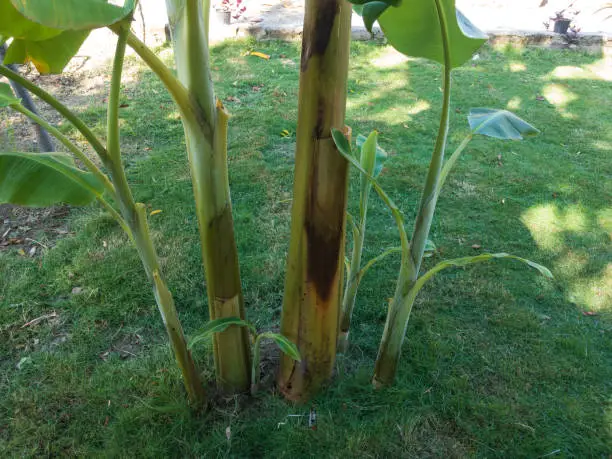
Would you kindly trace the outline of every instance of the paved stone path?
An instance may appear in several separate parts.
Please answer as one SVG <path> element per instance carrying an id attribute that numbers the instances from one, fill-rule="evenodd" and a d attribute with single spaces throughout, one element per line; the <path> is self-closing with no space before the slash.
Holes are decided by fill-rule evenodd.
<path id="1" fill-rule="evenodd" d="M 457 7 L 476 25 L 484 31 L 492 34 L 507 33 L 540 33 L 545 31 L 544 23 L 554 12 L 565 8 L 570 0 L 550 0 L 546 7 L 539 8 L 540 0 L 456 0 Z M 303 16 L 304 0 L 249 0 L 246 15 L 249 20 L 259 22 L 239 21 L 235 26 L 239 32 L 251 29 L 253 33 L 263 36 L 290 36 L 301 30 L 301 23 Z M 600 0 L 577 0 L 574 7 L 581 12 L 576 17 L 576 23 L 583 33 L 594 34 L 607 34 L 612 32 L 612 19 L 605 22 L 606 12 L 596 12 L 604 2 Z M 361 18 L 354 14 L 352 27 L 358 36 L 362 36 L 364 31 Z"/>

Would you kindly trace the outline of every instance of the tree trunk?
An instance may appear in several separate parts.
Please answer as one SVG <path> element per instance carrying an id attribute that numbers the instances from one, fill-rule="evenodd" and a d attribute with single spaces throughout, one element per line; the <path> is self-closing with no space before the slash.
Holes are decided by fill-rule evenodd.
<path id="1" fill-rule="evenodd" d="M 190 106 L 181 108 L 198 218 L 211 320 L 227 317 L 245 318 L 245 313 L 233 224 L 227 165 L 227 134 L 228 114 L 219 100 L 215 98 L 210 72 L 208 41 L 208 17 L 210 5 L 208 1 L 196 0 L 166 0 L 174 47 L 178 77 L 189 93 Z M 215 335 L 213 346 L 218 386 L 227 392 L 244 392 L 250 390 L 250 348 L 248 330 L 244 327 L 231 326 L 227 331 Z"/>
<path id="2" fill-rule="evenodd" d="M 32 123 L 37 135 L 38 145 L 40 152 L 54 152 L 55 148 L 52 139 L 46 130 L 36 123 Z M 15 93 L 21 100 L 22 105 L 27 109 L 35 114 L 38 114 L 36 107 L 28 91 L 20 85 L 12 80 L 9 81 Z M 4 58 L 6 50 L 6 45 L 2 44 L 0 47 L 0 66 Z M 15 72 L 18 72 L 17 66 L 8 64 L 5 66 Z"/>
<path id="3" fill-rule="evenodd" d="M 298 345 L 302 361 L 296 362 L 286 356 L 282 357 L 278 383 L 281 390 L 288 399 L 304 401 L 332 376 L 335 360 L 339 323 L 341 290 L 342 286 L 347 194 L 348 164 L 337 151 L 331 135 L 331 128 L 342 129 L 344 125 L 351 26 L 351 6 L 343 0 L 306 0 L 301 65 L 295 175 L 291 233 L 281 328 L 281 333 Z"/>

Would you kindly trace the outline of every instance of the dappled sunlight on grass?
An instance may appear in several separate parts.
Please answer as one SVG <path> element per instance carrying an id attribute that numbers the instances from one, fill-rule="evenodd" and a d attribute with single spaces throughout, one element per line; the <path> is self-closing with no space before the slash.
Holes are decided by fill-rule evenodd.
<path id="1" fill-rule="evenodd" d="M 521 109 L 522 103 L 522 98 L 518 96 L 513 96 L 508 102 L 506 106 L 506 109 L 512 111 L 516 111 Z"/>
<path id="2" fill-rule="evenodd" d="M 612 242 L 612 208 L 608 208 L 610 209 L 605 209 L 601 210 L 597 213 L 598 223 L 604 230 L 608 232 L 610 238 L 610 242 Z"/>
<path id="3" fill-rule="evenodd" d="M 543 95 L 550 104 L 554 105 L 557 109 L 564 117 L 572 118 L 575 116 L 567 110 L 567 106 L 578 99 L 578 96 L 561 84 L 554 83 L 546 85 L 543 89 Z"/>
<path id="4" fill-rule="evenodd" d="M 598 60 L 593 63 L 582 66 L 558 66 L 544 78 L 550 80 L 554 79 L 569 80 L 595 80 L 612 81 L 612 58 L 607 57 Z"/>
<path id="5" fill-rule="evenodd" d="M 602 59 L 593 64 L 585 66 L 592 74 L 596 75 L 598 79 L 605 81 L 612 81 L 612 58 L 608 57 Z"/>
<path id="6" fill-rule="evenodd" d="M 555 253 L 562 249 L 561 236 L 562 229 L 559 225 L 559 218 L 557 212 L 556 206 L 549 204 L 550 205 L 538 206 L 530 209 L 524 214 L 522 219 L 524 223 L 530 231 L 537 245 L 541 248 Z"/>
<path id="7" fill-rule="evenodd" d="M 599 236 L 602 231 L 610 232 L 612 209 L 605 209 L 592 216 L 579 206 L 573 205 L 562 210 L 555 204 L 546 204 L 533 207 L 523 214 L 522 219 L 539 248 L 555 257 L 552 268 L 553 273 L 565 286 L 568 300 L 587 310 L 593 311 L 608 310 L 612 311 L 612 263 L 602 264 L 595 259 L 599 254 L 587 247 L 583 249 L 572 248 L 571 240 L 583 239 L 590 240 Z"/>
<path id="8" fill-rule="evenodd" d="M 410 58 L 398 52 L 389 46 L 388 48 L 385 48 L 381 55 L 375 58 L 370 61 L 372 65 L 378 68 L 389 68 L 394 67 L 414 59 L 410 59 Z"/>
<path id="9" fill-rule="evenodd" d="M 600 275 L 596 275 L 591 277 L 575 277 L 575 280 L 570 282 L 568 294 L 568 299 L 574 303 L 587 308 L 591 311 L 602 312 L 612 312 L 612 263 L 609 263 L 605 268 Z"/>
<path id="10" fill-rule="evenodd" d="M 527 70 L 527 68 L 525 64 L 520 62 L 510 62 L 509 65 L 509 70 L 514 73 L 518 72 L 522 72 Z"/>
<path id="11" fill-rule="evenodd" d="M 406 113 L 409 115 L 416 115 L 431 108 L 431 104 L 428 102 L 423 100 L 419 100 L 414 104 L 406 108 Z"/>

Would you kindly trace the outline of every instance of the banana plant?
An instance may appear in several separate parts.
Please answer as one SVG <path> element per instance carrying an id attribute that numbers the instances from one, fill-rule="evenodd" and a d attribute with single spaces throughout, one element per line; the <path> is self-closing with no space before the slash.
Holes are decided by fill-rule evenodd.
<path id="1" fill-rule="evenodd" d="M 219 99 L 215 97 L 210 71 L 208 40 L 208 19 L 210 7 L 210 0 L 166 0 L 169 21 L 174 47 L 174 57 L 178 74 L 176 86 L 180 85 L 186 99 L 185 103 L 179 103 L 185 134 L 200 233 L 202 256 L 204 261 L 210 320 L 236 316 L 245 319 L 245 312 L 231 204 L 227 159 L 227 137 L 229 114 Z M 240 327 L 229 327 L 222 333 L 214 334 L 214 351 L 217 382 L 227 392 L 248 392 L 250 385 L 250 355 L 248 331 Z"/>
<path id="2" fill-rule="evenodd" d="M 50 123 L 21 105 L 20 100 L 15 97 L 7 84 L 0 85 L 0 106 L 10 108 L 23 114 L 53 135 L 71 154 L 60 153 L 32 154 L 16 152 L 0 153 L 0 202 L 31 206 L 46 206 L 61 203 L 84 205 L 96 200 L 114 217 L 135 245 L 150 283 L 178 365 L 181 370 L 186 390 L 192 403 L 198 405 L 204 401 L 204 390 L 187 345 L 172 295 L 165 282 L 147 222 L 146 206 L 135 201 L 128 183 L 121 157 L 119 122 L 119 101 L 125 50 L 130 34 L 131 17 L 136 1 L 128 0 L 122 8 L 102 0 L 51 2 L 38 0 L 30 1 L 0 0 L 0 35 L 12 38 L 4 63 L 19 63 L 32 62 L 41 73 L 61 72 L 92 28 L 112 26 L 119 36 L 114 59 L 108 103 L 106 146 L 77 115 L 50 94 L 5 66 L 0 66 L 0 74 L 22 86 L 50 105 L 82 134 L 99 157 L 108 174 L 101 169 L 81 150 Z M 76 168 L 73 157 L 81 161 L 87 171 Z"/>
<path id="3" fill-rule="evenodd" d="M 205 272 L 210 316 L 213 319 L 245 315 L 235 239 L 227 169 L 227 132 L 229 115 L 221 103 L 215 96 L 210 74 L 208 42 L 208 23 L 210 2 L 206 0 L 167 0 L 166 4 L 172 31 L 178 77 L 148 48 L 130 31 L 125 19 L 134 9 L 136 0 L 125 0 L 122 7 L 104 0 L 67 0 L 60 3 L 46 0 L 0 0 L 0 13 L 6 13 L 0 20 L 0 34 L 6 35 L 6 30 L 12 31 L 13 40 L 7 51 L 7 59 L 12 62 L 31 62 L 42 72 L 61 71 L 93 27 L 109 27 L 117 36 L 123 49 L 128 44 L 158 76 L 173 98 L 180 112 L 185 131 L 187 150 L 193 184 Z M 231 327 L 216 335 L 214 349 L 217 383 L 226 392 L 248 391 L 250 386 L 250 355 L 248 333 L 240 327 Z M 102 162 L 110 171 L 118 191 L 120 208 L 129 227 L 135 213 L 131 205 L 131 198 L 122 179 L 123 173 L 98 141 L 94 147 L 101 154 Z M 118 150 L 118 134 L 109 129 L 109 145 Z M 113 73 L 114 87 L 118 87 L 121 71 Z M 109 121 L 116 118 L 117 112 L 109 110 Z M 116 69 L 120 67 L 123 59 L 116 56 Z M 86 138 L 95 140 L 86 128 Z M 6 76 L 14 79 L 14 75 L 4 72 Z M 77 128 L 84 128 L 82 122 Z"/>
<path id="4" fill-rule="evenodd" d="M 343 353 L 347 351 L 349 340 L 349 332 L 352 315 L 355 305 L 359 285 L 364 276 L 374 264 L 391 254 L 402 250 L 393 247 L 362 266 L 362 254 L 364 245 L 369 197 L 373 186 L 366 176 L 360 174 L 359 201 L 359 215 L 358 219 L 348 214 L 347 215 L 352 231 L 352 251 L 350 261 L 347 257 L 345 261 L 347 274 L 342 302 L 340 325 L 340 331 L 338 339 L 338 352 Z M 383 164 L 388 155 L 378 145 L 378 134 L 375 130 L 367 137 L 360 135 L 356 138 L 357 147 L 360 151 L 359 160 L 360 166 L 371 176 L 377 179 L 383 168 Z"/>
<path id="5" fill-rule="evenodd" d="M 278 382 L 279 388 L 288 399 L 299 401 L 306 400 L 331 378 L 334 367 L 338 335 L 344 268 L 344 251 L 348 181 L 348 164 L 337 151 L 331 136 L 331 128 L 344 129 L 351 23 L 351 7 L 345 0 L 306 0 L 305 7 L 299 93 L 294 188 L 290 239 L 281 322 L 281 333 L 297 344 L 301 357 L 301 362 L 282 355 Z M 345 134 L 350 135 L 347 128 Z"/>
<path id="6" fill-rule="evenodd" d="M 359 220 L 347 212 L 347 219 L 351 226 L 352 232 L 352 249 L 351 258 L 345 257 L 347 276 L 342 302 L 340 325 L 340 331 L 338 341 L 338 353 L 344 353 L 348 350 L 350 328 L 359 286 L 366 273 L 378 263 L 393 254 L 402 252 L 401 247 L 394 247 L 386 250 L 362 266 L 362 254 L 364 246 L 369 198 L 372 190 L 372 184 L 367 176 L 377 179 L 383 169 L 384 162 L 388 158 L 387 154 L 378 144 L 378 132 L 374 131 L 367 137 L 358 134 L 356 141 L 356 147 L 360 152 L 359 156 L 354 157 L 358 162 L 367 175 L 360 174 L 359 211 Z M 429 257 L 433 255 L 436 249 L 435 244 L 431 241 L 427 241 L 424 257 Z M 342 155 L 348 152 L 340 150 Z"/>
<path id="7" fill-rule="evenodd" d="M 451 169 L 473 136 L 478 134 L 495 138 L 517 140 L 537 134 L 538 130 L 509 112 L 489 109 L 476 109 L 471 112 L 469 121 L 472 131 L 445 164 L 444 160 L 449 128 L 452 70 L 470 59 L 472 55 L 486 40 L 486 35 L 476 28 L 455 6 L 454 0 L 409 1 L 381 1 L 355 0 L 357 10 L 363 17 L 366 26 L 370 31 L 377 20 L 389 43 L 397 50 L 407 56 L 424 58 L 438 62 L 443 65 L 443 97 L 439 128 L 411 238 L 407 234 L 401 212 L 380 186 L 372 175 L 365 170 L 353 155 L 350 144 L 338 129 L 332 132 L 340 153 L 371 182 L 373 187 L 390 209 L 397 223 L 401 242 L 401 265 L 395 292 L 390 304 L 376 363 L 373 380 L 375 386 L 391 385 L 394 380 L 412 308 L 419 291 L 432 276 L 444 269 L 503 258 L 511 258 L 524 262 L 537 269 L 547 277 L 553 277 L 548 269 L 531 261 L 505 253 L 481 255 L 442 262 L 424 274 L 420 272 L 438 199 L 443 185 Z"/>
<path id="8" fill-rule="evenodd" d="M 195 345 L 208 340 L 218 334 L 224 332 L 230 327 L 241 327 L 251 334 L 253 351 L 251 371 L 251 394 L 255 395 L 259 389 L 260 379 L 261 344 L 262 340 L 267 339 L 272 340 L 284 355 L 297 362 L 301 362 L 301 356 L 297 346 L 280 333 L 268 332 L 258 333 L 256 328 L 253 324 L 238 317 L 229 317 L 210 321 L 200 332 L 193 337 L 189 344 L 191 350 Z"/>

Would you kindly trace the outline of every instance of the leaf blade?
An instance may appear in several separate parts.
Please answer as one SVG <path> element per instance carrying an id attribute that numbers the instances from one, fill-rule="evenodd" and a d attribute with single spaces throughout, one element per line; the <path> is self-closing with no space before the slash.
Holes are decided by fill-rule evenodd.
<path id="1" fill-rule="evenodd" d="M 21 100 L 22 99 L 16 98 L 9 84 L 5 83 L 0 83 L 0 107 L 9 107 L 12 105 L 20 104 Z"/>
<path id="2" fill-rule="evenodd" d="M 227 330 L 231 326 L 243 326 L 251 328 L 248 322 L 237 317 L 226 317 L 209 321 L 199 333 L 195 337 L 190 340 L 188 347 L 190 349 L 197 344 L 206 340 L 216 333 L 221 333 Z"/>
<path id="3" fill-rule="evenodd" d="M 78 51 L 89 34 L 89 31 L 65 31 L 60 34 L 47 40 L 37 41 L 14 39 L 6 52 L 5 63 L 9 64 L 25 64 L 31 62 L 41 74 L 57 73 L 61 73 L 66 66 Z"/>
<path id="4" fill-rule="evenodd" d="M 63 153 L 37 153 L 3 152 L 0 155 L 0 202 L 33 207 L 43 207 L 63 203 L 74 205 L 86 205 L 102 195 L 105 186 L 91 173 L 82 171 L 75 166 L 71 156 Z"/>
<path id="5" fill-rule="evenodd" d="M 374 20 L 378 20 L 382 30 L 390 44 L 397 50 L 406 56 L 426 58 L 444 64 L 444 53 L 440 28 L 440 23 L 435 4 L 431 1 L 426 1 L 405 0 L 398 5 L 386 9 Z M 441 0 L 441 5 L 449 22 L 448 32 L 451 44 L 451 61 L 453 69 L 458 67 L 469 60 L 475 51 L 485 43 L 488 37 L 473 24 L 455 6 L 455 0 Z M 373 2 L 365 2 L 357 0 L 355 4 L 362 4 L 360 11 L 364 18 L 364 23 L 368 28 L 368 21 L 372 21 L 373 14 L 366 18 L 366 6 Z M 374 9 L 373 13 L 380 11 L 380 7 Z"/>
<path id="6" fill-rule="evenodd" d="M 107 26 L 115 23 L 127 17 L 135 8 L 135 0 L 125 0 L 123 6 L 114 5 L 105 0 L 10 0 L 13 6 L 24 16 L 31 20 L 48 27 L 63 30 L 89 30 Z"/>
<path id="7" fill-rule="evenodd" d="M 44 26 L 23 16 L 13 5 L 10 0 L 0 0 L 0 35 L 5 38 L 26 39 L 34 41 L 49 39 L 60 34 L 61 30 Z"/>
<path id="8" fill-rule="evenodd" d="M 533 137 L 539 134 L 539 130 L 510 111 L 497 109 L 483 108 L 472 108 L 469 113 L 468 118 L 468 122 L 472 133 L 502 140 L 522 140 L 529 137 Z"/>
<path id="9" fill-rule="evenodd" d="M 301 362 L 301 356 L 299 351 L 296 345 L 283 335 L 278 333 L 270 332 L 266 332 L 261 334 L 261 338 L 267 338 L 272 339 L 282 352 L 297 362 Z"/>

